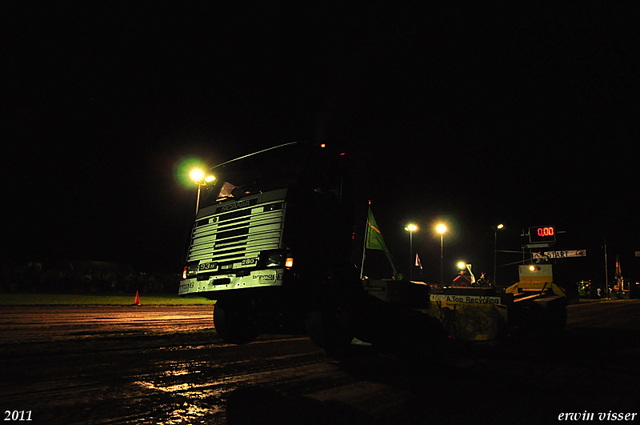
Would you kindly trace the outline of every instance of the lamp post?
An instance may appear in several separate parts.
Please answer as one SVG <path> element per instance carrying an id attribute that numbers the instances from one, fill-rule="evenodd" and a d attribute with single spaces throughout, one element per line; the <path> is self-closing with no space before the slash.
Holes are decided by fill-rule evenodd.
<path id="1" fill-rule="evenodd" d="M 443 267 L 443 254 L 444 238 L 444 234 L 447 230 L 447 226 L 441 223 L 436 226 L 436 232 L 440 234 L 441 240 L 441 262 L 440 273 L 441 277 L 440 282 L 441 286 L 444 286 Z"/>
<path id="2" fill-rule="evenodd" d="M 503 224 L 498 224 L 494 229 L 494 257 L 493 278 L 493 286 L 496 287 L 497 281 L 497 275 L 496 277 L 497 271 L 497 234 L 498 230 L 502 229 L 504 226 Z"/>
<path id="3" fill-rule="evenodd" d="M 202 187 L 207 185 L 208 183 L 215 180 L 215 177 L 211 175 L 206 177 L 203 171 L 198 168 L 194 168 L 190 173 L 191 178 L 198 186 L 197 198 L 196 203 L 196 214 L 198 213 L 200 200 L 201 190 Z"/>
<path id="4" fill-rule="evenodd" d="M 405 230 L 409 232 L 410 240 L 410 280 L 413 280 L 413 270 L 414 266 L 413 259 L 412 236 L 413 232 L 418 230 L 418 227 L 414 224 L 408 224 L 405 228 Z"/>

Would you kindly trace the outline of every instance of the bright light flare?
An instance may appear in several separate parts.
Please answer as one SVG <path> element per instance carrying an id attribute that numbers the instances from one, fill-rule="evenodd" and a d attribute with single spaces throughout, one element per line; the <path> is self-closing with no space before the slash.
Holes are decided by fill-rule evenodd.
<path id="1" fill-rule="evenodd" d="M 438 224 L 436 227 L 437 234 L 438 233 L 442 235 L 447 231 L 447 226 L 444 224 Z"/>
<path id="2" fill-rule="evenodd" d="M 204 177 L 205 174 L 204 173 L 201 169 L 197 168 L 195 168 L 190 172 L 190 176 L 193 181 L 197 183 L 202 181 Z"/>
<path id="3" fill-rule="evenodd" d="M 406 230 L 410 232 L 414 232 L 418 230 L 418 229 L 417 225 L 413 224 L 409 224 L 405 227 L 405 231 Z"/>

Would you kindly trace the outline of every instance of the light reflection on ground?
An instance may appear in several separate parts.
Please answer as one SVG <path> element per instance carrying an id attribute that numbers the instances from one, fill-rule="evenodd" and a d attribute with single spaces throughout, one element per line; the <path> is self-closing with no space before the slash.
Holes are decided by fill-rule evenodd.
<path id="1" fill-rule="evenodd" d="M 181 407 L 169 412 L 167 418 L 163 420 L 162 424 L 189 424 L 196 423 L 197 420 L 218 412 L 221 410 L 217 407 L 209 408 L 204 408 L 185 402 Z"/>
<path id="2" fill-rule="evenodd" d="M 181 399 L 183 404 L 167 403 L 162 408 L 166 415 L 166 420 L 163 420 L 162 424 L 184 424 L 207 423 L 213 416 L 224 415 L 224 405 L 226 398 L 226 394 L 237 389 L 237 379 L 227 377 L 220 379 L 203 379 L 205 365 L 200 361 L 198 365 L 190 364 L 186 367 L 183 363 L 173 361 L 175 369 L 165 371 L 159 374 L 139 376 L 144 379 L 133 382 L 137 386 L 152 392 L 170 395 L 172 400 Z M 194 366 L 199 368 L 194 370 Z"/>
<path id="3" fill-rule="evenodd" d="M 173 376 L 179 376 L 186 375 L 190 373 L 199 373 L 202 371 L 198 370 L 191 370 L 193 371 L 185 370 L 176 370 L 174 371 L 167 371 L 161 374 L 160 376 L 168 377 Z"/>
<path id="4" fill-rule="evenodd" d="M 161 422 L 164 424 L 195 424 L 211 417 L 224 411 L 223 402 L 223 394 L 235 388 L 228 388 L 223 391 L 221 388 L 206 389 L 216 383 L 199 384 L 187 383 L 165 386 L 145 381 L 138 381 L 133 383 L 145 389 L 175 395 L 189 399 L 189 401 L 185 401 L 177 408 L 165 405 L 166 418 Z"/>
<path id="5" fill-rule="evenodd" d="M 273 380 L 276 375 L 281 374 L 282 370 L 277 368 L 223 376 L 206 376 L 220 367 L 207 362 L 201 362 L 185 364 L 175 360 L 171 365 L 173 369 L 158 374 L 140 375 L 138 380 L 133 384 L 146 390 L 170 396 L 174 403 L 177 398 L 183 400 L 179 408 L 174 408 L 175 404 L 165 404 L 164 409 L 170 419 L 163 423 L 177 424 L 182 423 L 199 423 L 210 420 L 212 416 L 217 414 L 225 416 L 226 403 L 229 395 L 242 387 L 250 387 L 258 383 Z M 312 377 L 317 374 L 326 375 L 328 369 L 333 372 L 334 366 L 328 365 L 318 368 L 318 363 L 300 364 L 287 372 L 290 382 L 303 381 Z M 230 362 L 226 364 L 242 364 L 249 361 Z"/>

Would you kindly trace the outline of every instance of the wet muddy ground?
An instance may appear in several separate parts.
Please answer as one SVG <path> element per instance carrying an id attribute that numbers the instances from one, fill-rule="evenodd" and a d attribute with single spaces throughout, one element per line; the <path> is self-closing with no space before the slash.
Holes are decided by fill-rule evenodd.
<path id="1" fill-rule="evenodd" d="M 6 422 L 19 422 L 20 412 L 29 413 L 30 423 L 55 424 L 322 424 L 447 424 L 510 423 L 527 424 L 556 423 L 561 413 L 595 413 L 594 421 L 599 421 L 598 413 L 638 413 L 640 404 L 640 303 L 636 301 L 584 303 L 570 306 L 567 330 L 554 339 L 513 341 L 494 348 L 449 347 L 437 358 L 398 359 L 389 355 L 365 356 L 341 362 L 333 361 L 304 337 L 267 335 L 246 346 L 224 345 L 211 328 L 211 307 L 56 307 L 56 311 L 41 307 L 3 307 L 0 313 L 0 403 Z M 637 415 L 627 422 L 640 422 Z"/>

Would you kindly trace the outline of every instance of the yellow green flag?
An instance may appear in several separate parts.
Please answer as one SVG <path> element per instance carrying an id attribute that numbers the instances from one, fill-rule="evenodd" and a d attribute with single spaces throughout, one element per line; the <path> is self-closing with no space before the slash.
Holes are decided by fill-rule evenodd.
<path id="1" fill-rule="evenodd" d="M 384 240 L 372 212 L 370 206 L 368 212 L 365 249 L 379 250 L 384 251 L 393 271 L 394 280 L 403 280 L 403 275 L 398 271 L 391 253 Z M 363 267 L 364 265 L 364 256 L 363 258 Z"/>
<path id="2" fill-rule="evenodd" d="M 368 249 L 381 250 L 388 253 L 389 250 L 384 240 L 373 215 L 371 208 L 370 207 L 368 211 L 367 228 L 367 234 L 365 248 Z"/>

